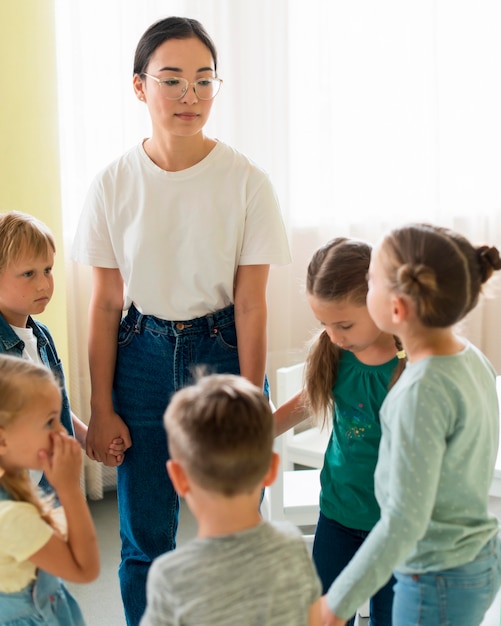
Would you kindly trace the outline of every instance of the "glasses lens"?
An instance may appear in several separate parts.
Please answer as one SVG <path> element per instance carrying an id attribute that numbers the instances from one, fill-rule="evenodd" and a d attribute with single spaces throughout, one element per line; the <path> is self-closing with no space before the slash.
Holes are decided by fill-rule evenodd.
<path id="1" fill-rule="evenodd" d="M 164 96 L 168 99 L 175 100 L 179 99 L 186 93 L 188 86 L 188 82 L 186 79 L 173 77 L 174 78 L 163 79 L 160 83 Z"/>
<path id="2" fill-rule="evenodd" d="M 196 95 L 203 100 L 209 100 L 215 97 L 220 89 L 220 83 L 219 79 L 207 78 L 196 80 L 195 87 Z"/>

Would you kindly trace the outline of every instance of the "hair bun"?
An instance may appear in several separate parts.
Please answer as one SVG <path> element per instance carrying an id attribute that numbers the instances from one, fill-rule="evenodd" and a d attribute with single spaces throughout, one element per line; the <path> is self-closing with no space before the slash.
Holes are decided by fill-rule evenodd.
<path id="1" fill-rule="evenodd" d="M 499 251 L 496 247 L 484 245 L 477 248 L 476 250 L 481 272 L 481 279 L 483 283 L 492 275 L 493 271 L 501 269 L 501 259 Z"/>
<path id="2" fill-rule="evenodd" d="M 397 271 L 398 288 L 404 293 L 410 296 L 421 296 L 426 292 L 430 293 L 436 290 L 437 286 L 437 282 L 435 273 L 433 269 L 422 264 L 412 265 L 408 263 L 401 266 Z"/>

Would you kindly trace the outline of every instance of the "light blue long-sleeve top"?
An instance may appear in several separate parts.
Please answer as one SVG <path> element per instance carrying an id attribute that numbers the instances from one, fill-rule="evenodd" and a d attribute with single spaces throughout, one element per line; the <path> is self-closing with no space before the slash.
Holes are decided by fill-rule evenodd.
<path id="1" fill-rule="evenodd" d="M 496 460 L 499 436 L 499 413 L 494 369 L 485 356 L 471 344 L 465 341 L 465 348 L 455 355 L 430 357 L 409 364 L 381 407 L 382 438 L 375 478 L 376 496 L 381 508 L 381 518 L 353 559 L 329 589 L 327 600 L 330 609 L 342 618 L 349 618 L 363 602 L 386 583 L 393 570 L 410 574 L 448 569 L 470 562 L 498 529 L 497 519 L 488 513 L 488 493 Z"/>

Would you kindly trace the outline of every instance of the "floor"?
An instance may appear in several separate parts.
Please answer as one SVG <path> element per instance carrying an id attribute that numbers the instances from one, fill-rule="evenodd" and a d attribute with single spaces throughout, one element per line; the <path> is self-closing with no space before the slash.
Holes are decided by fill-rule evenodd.
<path id="1" fill-rule="evenodd" d="M 101 554 L 101 573 L 98 579 L 93 583 L 85 585 L 67 584 L 77 599 L 82 609 L 88 626 L 125 626 L 125 621 L 123 615 L 117 573 L 119 558 L 120 545 L 116 507 L 116 496 L 114 491 L 106 492 L 104 500 L 89 503 L 97 529 Z M 196 527 L 193 517 L 183 504 L 181 511 L 178 538 L 178 544 L 181 545 L 195 535 Z M 481 626 L 500 626 L 501 604 L 501 590 L 486 616 Z M 501 498 L 491 498 L 491 509 L 501 521 Z M 364 626 L 368 625 L 368 619 L 357 619 L 356 626 Z"/>

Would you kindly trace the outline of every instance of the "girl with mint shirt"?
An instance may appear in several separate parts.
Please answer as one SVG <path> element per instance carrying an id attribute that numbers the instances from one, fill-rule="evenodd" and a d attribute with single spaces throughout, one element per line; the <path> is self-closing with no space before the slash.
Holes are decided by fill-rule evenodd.
<path id="1" fill-rule="evenodd" d="M 488 512 L 488 495 L 496 459 L 499 436 L 499 413 L 494 368 L 479 350 L 455 332 L 454 326 L 475 307 L 483 284 L 501 265 L 498 249 L 486 246 L 476 247 L 456 232 L 426 224 L 412 224 L 394 230 L 384 237 L 373 253 L 369 274 L 368 309 L 376 324 L 385 332 L 398 334 L 407 353 L 408 363 L 401 377 L 389 393 L 381 409 L 382 439 L 375 477 L 377 498 L 381 508 L 381 517 L 354 558 L 332 585 L 323 601 L 323 623 L 328 626 L 345 624 L 355 608 L 384 584 L 392 571 L 397 579 L 393 608 L 393 622 L 399 626 L 423 625 L 428 626 L 474 626 L 480 624 L 499 587 L 501 559 L 497 519 Z"/>

